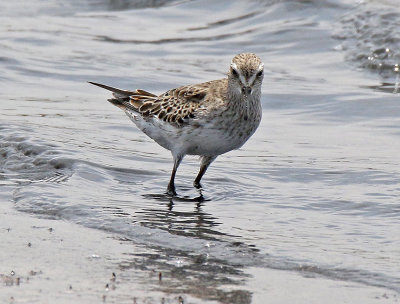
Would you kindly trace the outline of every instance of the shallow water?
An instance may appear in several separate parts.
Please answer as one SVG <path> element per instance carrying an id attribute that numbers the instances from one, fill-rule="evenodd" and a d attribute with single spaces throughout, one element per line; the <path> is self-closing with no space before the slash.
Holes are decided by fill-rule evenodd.
<path id="1" fill-rule="evenodd" d="M 0 26 L 0 111 L 0 192 L 5 201 L 12 201 L 15 210 L 41 218 L 64 222 L 103 232 L 140 249 L 126 254 L 118 263 L 122 276 L 129 277 L 129 269 L 139 269 L 145 273 L 163 272 L 164 285 L 155 284 L 144 275 L 138 279 L 148 290 L 219 303 L 260 303 L 255 286 L 264 285 L 263 269 L 272 269 L 368 287 L 380 287 L 387 290 L 388 301 L 397 301 L 400 283 L 399 195 L 400 187 L 399 151 L 400 119 L 398 66 L 400 62 L 399 11 L 395 1 L 207 1 L 70 1 L 66 3 L 54 0 L 29 2 L 21 13 L 19 1 L 1 3 L 2 19 Z M 254 51 L 264 60 L 266 71 L 263 89 L 263 120 L 256 134 L 239 150 L 220 156 L 204 177 L 202 192 L 190 186 L 198 170 L 198 159 L 187 157 L 179 169 L 176 182 L 179 197 L 171 199 L 164 194 L 172 165 L 171 155 L 137 130 L 121 111 L 106 102 L 109 93 L 86 84 L 90 80 L 126 88 L 140 88 L 159 93 L 176 86 L 223 77 L 232 56 L 243 51 Z M 8 271 L 5 263 L 0 273 Z"/>

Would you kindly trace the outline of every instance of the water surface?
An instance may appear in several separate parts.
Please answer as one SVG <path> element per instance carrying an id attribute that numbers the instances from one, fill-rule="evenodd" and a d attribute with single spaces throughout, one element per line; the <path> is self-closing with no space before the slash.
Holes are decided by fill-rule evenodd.
<path id="1" fill-rule="evenodd" d="M 189 303 L 261 303 L 262 295 L 268 295 L 267 270 L 313 278 L 321 283 L 332 279 L 341 291 L 382 289 L 368 297 L 393 303 L 398 301 L 400 278 L 399 196 L 400 190 L 399 150 L 400 120 L 398 65 L 400 61 L 399 10 L 395 2 L 385 1 L 178 1 L 54 1 L 25 3 L 23 12 L 17 2 L 1 2 L 0 47 L 1 82 L 0 87 L 0 190 L 4 203 L 12 201 L 12 208 L 25 216 L 69 224 L 81 233 L 87 229 L 117 240 L 122 248 L 112 264 L 126 282 L 136 282 L 152 296 L 149 303 L 160 303 L 162 296 L 172 303 L 180 295 Z M 137 130 L 121 111 L 107 103 L 108 93 L 85 83 L 90 80 L 126 88 L 139 88 L 158 93 L 176 86 L 224 77 L 233 54 L 246 51 L 255 52 L 264 60 L 266 72 L 262 96 L 263 120 L 256 134 L 239 150 L 220 156 L 205 175 L 201 192 L 191 186 L 198 169 L 198 159 L 187 157 L 179 169 L 176 181 L 178 197 L 170 198 L 164 194 L 172 165 L 171 155 Z M 121 302 L 134 296 L 131 289 L 118 288 L 108 296 Z M 163 285 L 154 279 L 161 271 Z M 10 266 L 3 264 L 0 273 L 6 273 Z M 36 303 L 44 301 L 39 295 Z"/>

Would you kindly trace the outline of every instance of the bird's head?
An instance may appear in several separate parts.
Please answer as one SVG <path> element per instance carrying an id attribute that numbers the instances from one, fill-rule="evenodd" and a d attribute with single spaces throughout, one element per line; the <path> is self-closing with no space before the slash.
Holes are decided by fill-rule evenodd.
<path id="1" fill-rule="evenodd" d="M 240 94 L 245 96 L 249 96 L 254 93 L 261 94 L 261 85 L 263 80 L 264 74 L 264 65 L 258 56 L 252 53 L 242 53 L 237 55 L 233 58 L 231 63 L 230 68 L 228 75 L 228 79 L 230 88 L 234 90 L 234 94 Z"/>

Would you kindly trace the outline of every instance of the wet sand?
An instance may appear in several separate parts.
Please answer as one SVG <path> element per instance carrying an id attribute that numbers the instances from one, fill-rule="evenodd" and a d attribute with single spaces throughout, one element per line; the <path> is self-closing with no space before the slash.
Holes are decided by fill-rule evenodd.
<path id="1" fill-rule="evenodd" d="M 0 237 L 2 241 L 0 256 L 0 303 L 138 303 L 186 303 L 221 303 L 211 299 L 208 291 L 204 296 L 199 291 L 193 296 L 168 292 L 169 281 L 175 279 L 169 275 L 153 269 L 130 267 L 131 254 L 147 250 L 133 242 L 120 239 L 117 235 L 84 227 L 64 221 L 42 219 L 15 211 L 11 202 L 2 202 L 0 212 Z M 296 303 L 300 304 L 329 303 L 398 303 L 399 299 L 398 294 L 376 287 L 370 287 L 356 283 L 331 280 L 307 273 L 303 275 L 289 271 L 253 267 L 245 270 L 248 277 L 246 288 L 252 294 L 244 297 L 242 293 L 235 292 L 236 285 L 224 287 L 224 291 L 233 290 L 225 302 L 246 303 L 251 299 L 251 303 Z"/>

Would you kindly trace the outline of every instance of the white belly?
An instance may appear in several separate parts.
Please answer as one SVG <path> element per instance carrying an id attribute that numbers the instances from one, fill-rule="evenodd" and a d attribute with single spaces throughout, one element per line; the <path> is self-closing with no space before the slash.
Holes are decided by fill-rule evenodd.
<path id="1" fill-rule="evenodd" d="M 144 119 L 140 116 L 134 113 L 126 113 L 139 129 L 163 147 L 169 150 L 173 153 L 206 156 L 216 156 L 241 147 L 247 141 L 257 128 L 262 116 L 254 117 L 250 117 L 246 120 L 242 119 L 234 122 L 218 121 L 206 122 L 194 121 L 190 124 L 178 127 L 165 122 L 156 118 L 152 119 Z"/>

